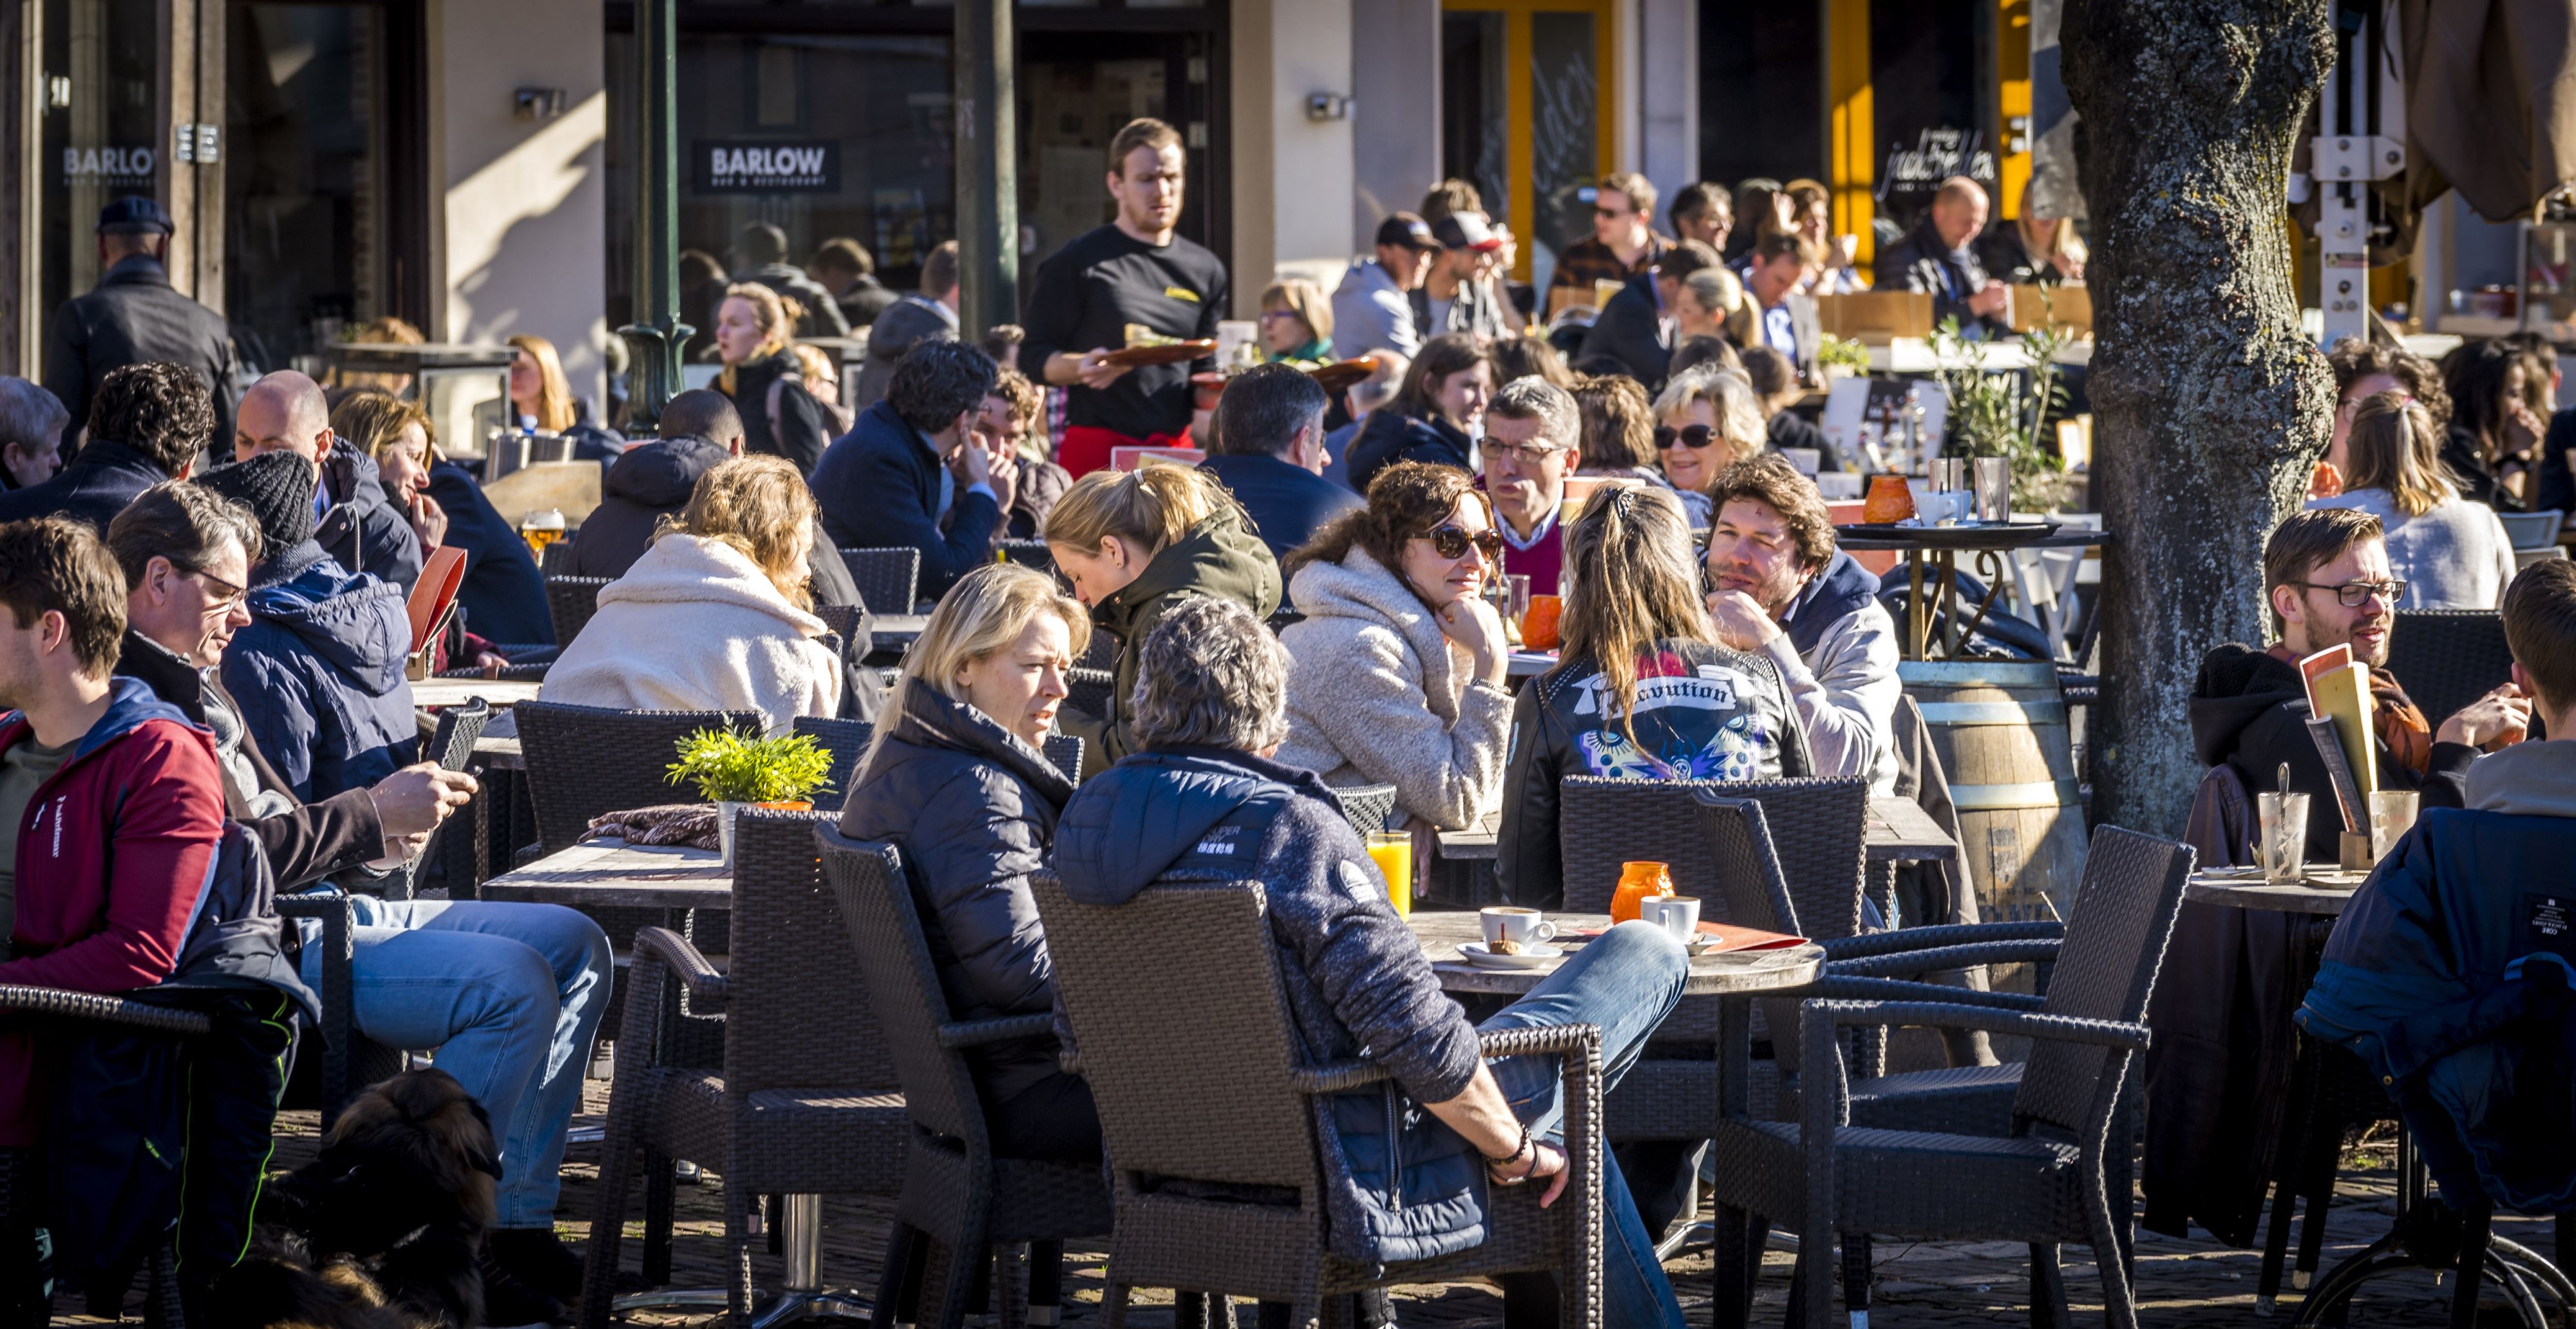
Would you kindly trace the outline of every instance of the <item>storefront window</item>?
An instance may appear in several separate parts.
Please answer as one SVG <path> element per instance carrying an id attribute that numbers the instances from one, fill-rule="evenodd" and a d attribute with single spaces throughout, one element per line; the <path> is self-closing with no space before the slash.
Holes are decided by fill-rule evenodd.
<path id="1" fill-rule="evenodd" d="M 1599 82 L 1594 14 L 1544 11 L 1531 14 L 1531 182 L 1536 211 L 1533 221 L 1538 252 L 1532 255 L 1533 281 L 1543 286 L 1550 280 L 1554 256 L 1570 244 L 1593 235 L 1593 187 L 1602 172 L 1599 153 Z"/>
<path id="2" fill-rule="evenodd" d="M 43 120 L 40 260 L 43 308 L 50 312 L 71 296 L 89 291 L 101 273 L 93 234 L 100 209 L 119 196 L 156 194 L 155 175 L 165 145 L 158 114 L 161 21 L 154 0 L 46 0 L 43 22 L 47 110 Z"/>
<path id="3" fill-rule="evenodd" d="M 1452 10 L 1443 14 L 1443 167 L 1445 176 L 1475 183 L 1489 216 L 1502 220 L 1510 217 L 1505 14 L 1490 11 Z"/>

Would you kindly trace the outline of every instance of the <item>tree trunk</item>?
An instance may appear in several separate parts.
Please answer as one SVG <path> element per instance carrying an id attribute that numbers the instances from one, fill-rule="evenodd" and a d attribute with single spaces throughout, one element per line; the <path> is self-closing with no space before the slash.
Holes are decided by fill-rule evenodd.
<path id="1" fill-rule="evenodd" d="M 2114 541 L 2104 552 L 2102 694 L 2091 734 L 2094 820 L 2178 836 L 2203 769 L 2192 750 L 2185 714 L 2200 659 L 2219 643 L 2264 641 L 2260 550 L 2271 528 L 2302 501 L 2307 472 L 2331 431 L 2332 374 L 2301 332 L 2284 221 L 2286 179 L 2293 141 L 2332 57 L 2327 0 L 2067 0 L 2061 30 L 2065 85 L 2078 116 L 2077 156 L 2093 241 L 2088 273 L 2097 338 L 2088 381 L 2096 422 L 2092 491 Z"/>

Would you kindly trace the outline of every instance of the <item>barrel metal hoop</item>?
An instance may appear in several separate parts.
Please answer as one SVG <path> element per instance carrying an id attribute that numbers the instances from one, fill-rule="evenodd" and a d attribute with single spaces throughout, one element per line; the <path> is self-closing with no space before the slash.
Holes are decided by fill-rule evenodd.
<path id="1" fill-rule="evenodd" d="M 1953 805 L 1959 812 L 2076 806 L 2079 801 L 2079 783 L 2072 778 L 2050 781 L 2004 784 L 1951 785 L 1949 791 Z"/>
<path id="2" fill-rule="evenodd" d="M 1981 686 L 2055 691 L 2060 687 L 2055 665 L 2042 661 L 1985 660 L 1981 661 L 1906 661 L 1898 663 L 1898 675 L 1902 682 L 1914 686 L 1939 688 Z"/>
<path id="3" fill-rule="evenodd" d="M 1928 725 L 1956 727 L 1979 726 L 2063 726 L 2067 724 L 2066 704 L 2062 700 L 2047 699 L 2028 701 L 1946 702 L 1918 702 L 1923 721 Z"/>

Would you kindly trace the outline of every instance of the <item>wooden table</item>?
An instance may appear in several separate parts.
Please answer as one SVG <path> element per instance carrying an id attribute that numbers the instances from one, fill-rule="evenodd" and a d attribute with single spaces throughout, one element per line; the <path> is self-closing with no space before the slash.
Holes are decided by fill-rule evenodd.
<path id="1" fill-rule="evenodd" d="M 1871 798 L 1865 826 L 1866 859 L 1870 864 L 1928 860 L 1957 862 L 1960 847 L 1913 800 L 1889 796 Z M 1496 833 L 1475 831 L 1443 832 L 1438 835 L 1440 856 L 1445 859 L 1489 860 L 1498 856 Z"/>
<path id="2" fill-rule="evenodd" d="M 433 678 L 410 682 L 414 706 L 422 708 L 437 708 L 462 705 L 478 697 L 487 701 L 495 710 L 504 709 L 519 702 L 537 699 L 542 683 L 530 680 L 495 680 L 475 678 Z"/>
<path id="3" fill-rule="evenodd" d="M 2331 917 L 2339 916 L 2357 889 L 2362 874 L 2351 874 L 2352 885 L 2273 885 L 2265 883 L 2258 873 L 2222 870 L 2194 873 L 2185 882 L 2184 897 L 2187 901 L 2231 907 Z M 2314 867 L 2311 874 L 2326 871 Z"/>
<path id="4" fill-rule="evenodd" d="M 1470 912 L 1416 912 L 1407 920 L 1446 991 L 1511 995 L 1527 993 L 1563 961 L 1525 970 L 1488 969 L 1468 963 L 1457 949 L 1459 943 L 1482 941 L 1480 915 Z M 1688 995 L 1742 994 L 1802 986 L 1814 981 L 1823 959 L 1822 947 L 1811 944 L 1777 950 L 1705 954 L 1694 957 L 1684 991 Z M 1581 930 L 1610 927 L 1608 915 L 1558 913 L 1547 915 L 1560 931 L 1552 945 L 1579 947 L 1585 939 L 1574 934 Z"/>
<path id="5" fill-rule="evenodd" d="M 2043 535 L 2026 528 L 1964 526 L 1897 529 L 1890 532 L 1839 530 L 1836 546 L 1850 552 L 1900 552 L 1908 564 L 1907 620 L 1900 627 L 1900 658 L 1909 662 L 1934 658 L 1926 653 L 1938 646 L 1941 659 L 1956 659 L 1968 626 L 1984 617 L 2012 580 L 2012 551 L 2022 549 L 2088 549 L 2112 544 L 2113 538 L 2109 531 L 2068 524 Z M 1973 554 L 1987 587 L 1986 600 L 1971 614 L 1962 616 L 1957 561 L 1961 553 Z M 1932 636 L 1934 602 L 1941 608 L 1941 637 Z M 1927 581 L 1933 595 L 1926 599 Z"/>
<path id="6" fill-rule="evenodd" d="M 899 614 L 872 614 L 870 624 L 872 652 L 900 652 L 908 648 L 924 631 L 928 615 L 903 613 Z"/>
<path id="7" fill-rule="evenodd" d="M 481 899 L 560 904 L 586 908 L 641 907 L 672 911 L 730 908 L 732 882 L 715 851 L 669 846 L 630 846 L 619 840 L 585 842 L 484 882 L 480 890 Z"/>

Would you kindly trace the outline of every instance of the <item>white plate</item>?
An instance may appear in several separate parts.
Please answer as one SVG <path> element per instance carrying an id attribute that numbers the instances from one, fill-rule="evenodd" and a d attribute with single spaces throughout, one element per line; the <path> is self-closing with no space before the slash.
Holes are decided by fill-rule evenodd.
<path id="1" fill-rule="evenodd" d="M 1516 954 L 1505 955 L 1493 953 L 1483 942 L 1470 942 L 1459 945 L 1460 952 L 1469 963 L 1480 967 L 1500 969 L 1528 969 L 1540 967 L 1563 956 L 1565 952 L 1558 947 L 1542 944 L 1525 946 Z"/>

